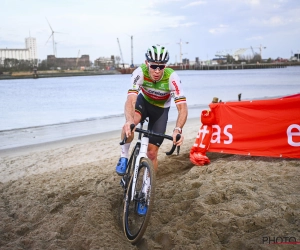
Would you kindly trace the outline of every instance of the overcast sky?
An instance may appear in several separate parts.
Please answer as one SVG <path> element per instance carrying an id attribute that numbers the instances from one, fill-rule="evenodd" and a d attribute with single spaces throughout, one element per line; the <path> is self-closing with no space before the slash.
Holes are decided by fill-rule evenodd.
<path id="1" fill-rule="evenodd" d="M 60 33 L 54 33 L 57 51 L 57 57 L 77 57 L 79 49 L 80 55 L 88 54 L 92 61 L 99 57 L 107 57 L 121 55 L 116 38 L 119 38 L 124 61 L 131 64 L 131 44 L 130 36 L 133 36 L 133 62 L 138 65 L 144 61 L 144 55 L 148 46 L 154 44 L 164 44 L 170 52 L 170 62 L 180 61 L 180 49 L 179 42 L 182 41 L 182 57 L 194 61 L 196 57 L 205 60 L 214 58 L 218 51 L 232 51 L 242 48 L 249 48 L 243 55 L 252 55 L 251 45 L 258 54 L 260 45 L 267 48 L 262 49 L 262 58 L 290 58 L 292 52 L 297 54 L 300 50 L 300 0 L 202 0 L 198 1 L 176 0 L 85 0 L 0 0 L 1 15 L 0 30 L 0 48 L 25 48 L 25 38 L 31 36 L 37 39 L 39 59 L 46 59 L 47 55 L 53 54 L 52 38 L 47 42 L 51 34 L 51 30 L 48 24 L 47 19 L 53 30 Z"/>

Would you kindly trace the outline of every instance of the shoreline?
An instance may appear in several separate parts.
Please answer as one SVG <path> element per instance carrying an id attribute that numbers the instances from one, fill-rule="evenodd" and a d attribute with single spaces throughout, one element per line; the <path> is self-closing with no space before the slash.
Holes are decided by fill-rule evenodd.
<path id="1" fill-rule="evenodd" d="M 89 119 L 80 121 L 61 123 L 49 125 L 39 126 L 25 127 L 27 128 L 9 129 L 0 131 L 0 151 L 5 150 L 10 148 L 14 148 L 23 146 L 39 144 L 71 138 L 81 137 L 88 136 L 92 134 L 96 134 L 108 132 L 113 131 L 120 131 L 121 124 L 125 123 L 124 122 L 124 115 L 112 116 L 106 119 Z M 189 111 L 189 119 L 198 119 L 199 121 L 201 111 L 206 108 L 208 108 L 208 105 L 200 105 L 192 107 Z M 177 119 L 177 111 L 175 108 L 170 110 L 169 117 L 168 126 Z"/>
<path id="2" fill-rule="evenodd" d="M 84 135 L 74 136 L 66 138 L 49 141 L 39 143 L 35 143 L 26 145 L 16 146 L 8 148 L 0 149 L 0 157 L 9 156 L 16 156 L 22 154 L 26 154 L 31 153 L 37 151 L 37 152 L 41 151 L 54 149 L 58 147 L 67 147 L 78 144 L 87 143 L 98 141 L 106 140 L 112 137 L 120 137 L 120 129 L 113 130 L 99 133 L 95 133 Z M 189 118 L 186 123 L 185 128 L 186 126 L 190 127 L 199 123 L 198 130 L 200 126 L 200 117 L 198 118 Z M 175 126 L 175 121 L 169 121 L 167 127 L 167 132 Z"/>
<path id="3" fill-rule="evenodd" d="M 22 146 L 18 146 L 10 148 L 0 149 L 0 157 L 12 156 L 16 156 L 26 154 L 48 150 L 51 150 L 56 148 L 65 147 L 69 147 L 73 145 L 84 143 L 88 143 L 96 141 L 100 141 L 111 138 L 112 137 L 117 137 L 115 136 L 121 132 L 117 130 L 113 131 L 105 132 L 101 133 L 86 135 L 68 138 L 55 140 L 56 141 L 50 141 L 46 142 L 27 145 Z"/>
<path id="4" fill-rule="evenodd" d="M 59 77 L 87 76 L 111 75 L 126 74 L 131 74 L 135 68 L 128 68 L 126 69 L 113 70 L 91 71 L 76 71 L 70 72 L 66 71 L 62 72 L 56 71 L 52 71 L 50 74 L 46 71 L 41 71 L 37 73 L 19 72 L 14 72 L 14 75 L 6 74 L 0 75 L 0 80 L 26 79 L 52 78 Z M 240 70 L 263 69 L 282 68 L 300 66 L 300 63 L 263 63 L 259 64 L 227 64 L 209 65 L 191 66 L 187 65 L 183 66 L 176 66 L 172 65 L 169 67 L 176 71 L 197 70 L 197 71 L 216 70 Z"/>
<path id="5" fill-rule="evenodd" d="M 34 79 L 45 78 L 66 77 L 87 76 L 111 75 L 116 75 L 121 74 L 119 71 L 115 70 L 105 70 L 101 71 L 81 71 L 67 72 L 69 71 L 62 72 L 56 71 L 58 72 L 52 72 L 50 73 L 46 71 L 41 71 L 35 74 L 34 73 L 20 72 L 13 72 L 16 74 L 10 75 L 6 74 L 4 75 L 0 75 L 0 80 L 4 80 L 25 79 Z"/>

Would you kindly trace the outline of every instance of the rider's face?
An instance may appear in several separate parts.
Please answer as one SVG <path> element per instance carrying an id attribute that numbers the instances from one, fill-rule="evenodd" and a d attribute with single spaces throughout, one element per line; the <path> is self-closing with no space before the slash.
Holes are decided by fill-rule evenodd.
<path id="1" fill-rule="evenodd" d="M 164 64 L 153 63 L 146 61 L 146 65 L 148 66 L 150 76 L 152 79 L 152 80 L 156 81 L 160 80 L 164 72 L 164 69 L 166 65 Z"/>

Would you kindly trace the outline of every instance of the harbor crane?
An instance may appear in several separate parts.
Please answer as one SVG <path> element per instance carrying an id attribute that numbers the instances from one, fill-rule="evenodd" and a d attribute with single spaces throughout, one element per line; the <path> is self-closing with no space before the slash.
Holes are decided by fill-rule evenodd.
<path id="1" fill-rule="evenodd" d="M 185 42 L 180 39 L 178 43 L 177 41 L 176 44 L 180 44 L 179 45 L 179 57 L 180 59 L 179 64 L 182 64 L 182 57 L 184 54 L 188 54 L 187 53 L 183 53 L 182 50 L 182 44 L 189 44 L 189 42 L 186 42 L 185 40 Z M 167 43 L 159 43 L 160 45 L 164 45 L 175 44 L 174 42 L 169 43 L 169 42 Z M 175 54 L 175 60 L 177 66 L 177 57 Z"/>
<path id="2" fill-rule="evenodd" d="M 255 47 L 253 48 L 258 48 L 260 52 L 260 56 L 262 60 L 262 49 L 266 49 L 266 47 L 261 45 L 261 43 L 259 47 Z M 252 50 L 253 51 L 253 49 L 251 46 Z M 253 52 L 253 53 L 254 53 L 255 52 Z"/>
<path id="3" fill-rule="evenodd" d="M 255 54 L 253 47 L 251 45 L 251 49 L 252 51 L 254 57 L 256 53 Z"/>
<path id="4" fill-rule="evenodd" d="M 78 66 L 78 62 L 80 54 L 80 50 L 79 49 L 76 61 L 76 68 Z"/>
<path id="5" fill-rule="evenodd" d="M 118 37 L 117 40 L 120 52 L 120 56 L 122 61 L 123 69 L 124 67 L 124 62 L 121 48 L 120 43 Z"/>
<path id="6" fill-rule="evenodd" d="M 187 44 L 190 42 L 182 42 L 180 38 L 180 40 L 179 43 L 176 44 L 179 44 L 180 47 L 180 64 L 182 64 L 182 54 L 183 56 L 182 49 L 182 45 L 183 43 Z"/>
<path id="7" fill-rule="evenodd" d="M 129 67 L 133 68 L 134 67 L 133 60 L 133 36 L 131 36 L 131 66 Z"/>

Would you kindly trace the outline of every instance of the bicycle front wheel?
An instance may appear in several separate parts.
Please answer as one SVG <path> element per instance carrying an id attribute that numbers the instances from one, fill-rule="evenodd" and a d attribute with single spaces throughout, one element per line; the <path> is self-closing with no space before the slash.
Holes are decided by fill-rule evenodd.
<path id="1" fill-rule="evenodd" d="M 124 205 L 123 220 L 123 226 L 125 234 L 128 240 L 133 244 L 137 243 L 143 236 L 150 218 L 153 206 L 155 193 L 155 176 L 152 161 L 147 158 L 143 158 L 140 162 L 138 170 L 137 177 L 135 185 L 133 183 L 133 175 L 131 178 L 130 183 L 128 187 L 125 201 Z M 132 189 L 135 189 L 134 193 L 132 198 Z"/>

